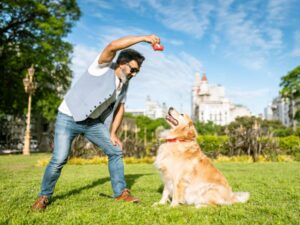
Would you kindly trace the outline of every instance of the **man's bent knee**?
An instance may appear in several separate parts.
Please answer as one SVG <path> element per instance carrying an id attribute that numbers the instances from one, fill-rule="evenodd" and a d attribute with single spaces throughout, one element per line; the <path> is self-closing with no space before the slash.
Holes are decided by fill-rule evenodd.
<path id="1" fill-rule="evenodd" d="M 123 153 L 121 149 L 117 147 L 113 146 L 108 149 L 105 149 L 104 152 L 109 158 L 114 157 L 123 157 Z"/>

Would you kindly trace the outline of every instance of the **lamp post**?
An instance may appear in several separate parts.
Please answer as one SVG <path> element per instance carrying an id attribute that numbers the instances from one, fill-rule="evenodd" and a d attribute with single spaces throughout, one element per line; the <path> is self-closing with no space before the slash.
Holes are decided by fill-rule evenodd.
<path id="1" fill-rule="evenodd" d="M 138 138 L 138 133 L 140 130 L 136 125 L 134 130 L 135 136 L 135 137 L 136 143 Z"/>
<path id="2" fill-rule="evenodd" d="M 28 100 L 28 108 L 26 125 L 26 129 L 24 139 L 23 155 L 30 155 L 30 126 L 31 120 L 30 122 L 31 116 L 31 106 L 32 96 L 34 93 L 36 89 L 37 85 L 37 83 L 33 81 L 33 76 L 35 71 L 33 67 L 33 65 L 29 68 L 25 78 L 23 80 L 25 91 L 29 95 Z"/>
<path id="3" fill-rule="evenodd" d="M 127 132 L 129 129 L 128 125 L 126 124 L 128 123 L 125 123 L 122 128 L 124 130 L 125 134 L 125 139 L 123 140 L 127 140 Z"/>

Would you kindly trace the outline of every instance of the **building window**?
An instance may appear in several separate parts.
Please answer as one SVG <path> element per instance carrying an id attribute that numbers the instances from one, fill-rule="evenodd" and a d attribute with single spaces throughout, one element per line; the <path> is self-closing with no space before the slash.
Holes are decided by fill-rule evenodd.
<path id="1" fill-rule="evenodd" d="M 199 106 L 196 106 L 195 109 L 194 113 L 196 113 L 194 115 L 196 116 L 194 117 L 198 119 L 199 117 Z"/>

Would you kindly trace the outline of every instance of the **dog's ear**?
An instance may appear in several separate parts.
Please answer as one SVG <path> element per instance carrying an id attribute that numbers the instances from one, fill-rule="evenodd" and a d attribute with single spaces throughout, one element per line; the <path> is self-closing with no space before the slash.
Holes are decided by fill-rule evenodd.
<path id="1" fill-rule="evenodd" d="M 196 130 L 195 130 L 194 126 L 189 126 L 189 124 L 185 125 L 187 126 L 183 126 L 176 130 L 177 132 L 177 138 L 185 140 L 192 140 L 196 138 L 197 134 Z"/>
<path id="2" fill-rule="evenodd" d="M 187 132 L 186 134 L 187 138 L 192 139 L 196 138 L 197 136 L 197 132 L 194 126 L 192 119 L 188 117 L 188 121 Z"/>
<path id="3" fill-rule="evenodd" d="M 196 138 L 197 134 L 195 128 L 191 126 L 190 125 L 186 134 L 187 139 L 192 139 Z"/>

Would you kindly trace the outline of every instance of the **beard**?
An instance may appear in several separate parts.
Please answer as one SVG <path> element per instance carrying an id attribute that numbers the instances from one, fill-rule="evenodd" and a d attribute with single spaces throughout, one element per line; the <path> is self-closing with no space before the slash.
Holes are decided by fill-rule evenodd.
<path id="1" fill-rule="evenodd" d="M 126 83 L 128 81 L 133 77 L 129 75 L 127 75 L 122 69 L 121 71 L 120 78 L 122 83 Z"/>

